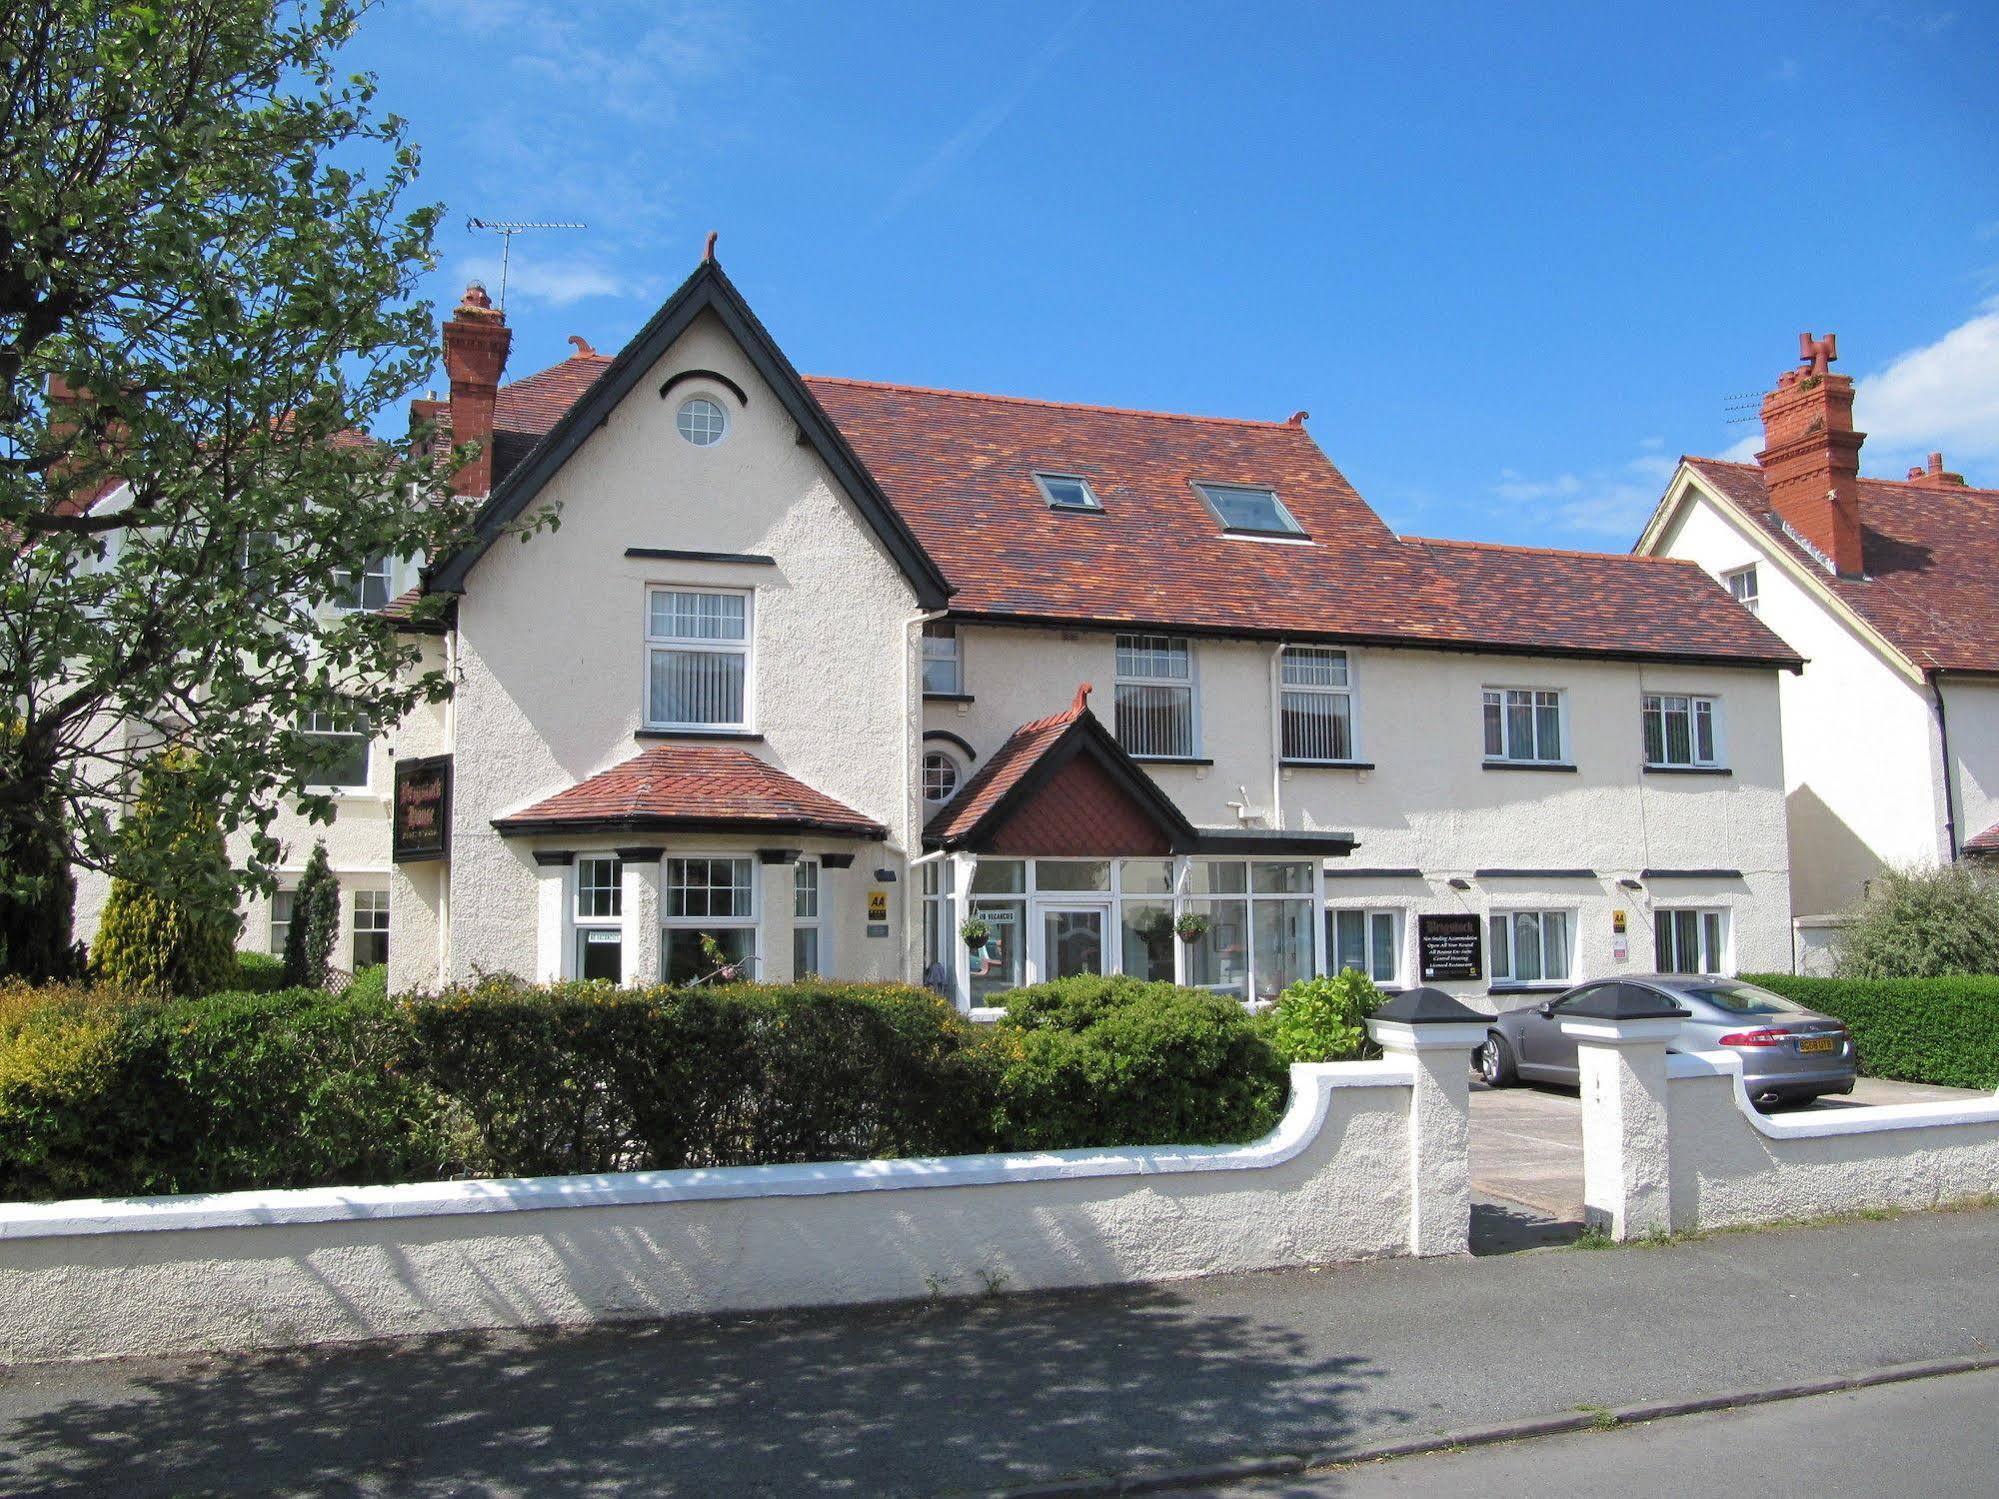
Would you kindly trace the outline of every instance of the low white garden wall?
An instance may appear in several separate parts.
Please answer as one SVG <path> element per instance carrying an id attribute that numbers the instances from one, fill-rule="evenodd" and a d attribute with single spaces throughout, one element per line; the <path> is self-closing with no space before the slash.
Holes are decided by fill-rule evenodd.
<path id="1" fill-rule="evenodd" d="M 1875 1106 L 1797 1115 L 1763 1116 L 1752 1107 L 1741 1082 L 1741 1058 L 1723 1051 L 1667 1057 L 1671 1225 L 1676 1231 L 1867 1210 L 1925 1208 L 1999 1191 L 1999 1094 L 1989 1099 Z"/>
<path id="2" fill-rule="evenodd" d="M 966 1157 L 0 1206 L 0 1359 L 12 1362 L 196 1350 L 264 1348 L 482 1328 L 562 1325 L 690 1314 L 1109 1284 L 1342 1261 L 1409 1252 L 1418 1198 L 1466 1217 L 1462 1157 L 1428 1162 L 1438 1180 L 1418 1177 L 1421 1066 L 1406 1056 L 1381 1061 L 1293 1067 L 1291 1103 L 1274 1133 L 1252 1145 Z M 1418 1245 L 1463 1250 L 1463 1231 Z"/>

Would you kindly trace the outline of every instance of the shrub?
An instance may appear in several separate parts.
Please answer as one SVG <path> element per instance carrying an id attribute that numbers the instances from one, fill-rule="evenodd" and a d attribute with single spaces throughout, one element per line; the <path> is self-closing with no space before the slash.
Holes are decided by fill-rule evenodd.
<path id="1" fill-rule="evenodd" d="M 168 750 L 149 762 L 142 773 L 138 795 L 121 831 L 122 843 L 158 852 L 177 877 L 172 888 L 145 886 L 122 878 L 114 880 L 89 960 L 94 977 L 115 987 L 191 995 L 207 994 L 221 988 L 235 972 L 234 940 L 238 925 L 224 840 L 214 813 L 193 784 L 194 758 L 183 750 Z"/>
<path id="2" fill-rule="evenodd" d="M 1985 1089 L 1999 1088 L 1999 978 L 1861 979 L 1760 975 L 1747 980 L 1848 1023 L 1864 1074 L 1935 1085 Z"/>
<path id="3" fill-rule="evenodd" d="M 293 894 L 291 920 L 287 930 L 282 966 L 287 987 L 326 988 L 330 958 L 338 935 L 340 885 L 331 871 L 323 839 L 316 843 Z"/>
<path id="4" fill-rule="evenodd" d="M 1237 1000 L 1199 990 L 1117 976 L 1083 976 L 1014 990 L 990 1043 L 996 1051 L 994 1138 L 1001 1149 L 1056 1149 L 1094 1146 L 1238 1142 L 1255 1139 L 1273 1128 L 1285 1100 L 1287 1071 Z"/>
<path id="5" fill-rule="evenodd" d="M 72 941 L 75 882 L 68 863 L 68 844 L 61 807 L 53 805 L 16 807 L 0 824 L 0 972 L 38 982 L 67 979 L 81 971 L 78 951 Z M 23 737 L 19 724 L 9 724 L 0 734 L 7 770 L 12 771 Z"/>
<path id="6" fill-rule="evenodd" d="M 352 998 L 384 999 L 388 992 L 386 964 L 375 964 L 358 970 L 353 976 L 343 993 Z"/>
<path id="7" fill-rule="evenodd" d="M 1261 1018 L 1260 1029 L 1282 1061 L 1315 1063 L 1358 1059 L 1376 1053 L 1363 1022 L 1383 1003 L 1384 997 L 1375 984 L 1357 969 L 1348 968 L 1336 976 L 1302 979 L 1286 987 L 1272 1009 Z"/>
<path id="8" fill-rule="evenodd" d="M 1999 974 L 1999 878 L 1965 863 L 1928 871 L 1888 871 L 1882 875 L 1834 946 L 1839 976 L 1857 979 L 1920 978 Z"/>
<path id="9" fill-rule="evenodd" d="M 235 972 L 220 992 L 269 993 L 288 986 L 284 982 L 284 968 L 281 960 L 268 954 L 252 951 L 240 951 L 236 953 Z"/>

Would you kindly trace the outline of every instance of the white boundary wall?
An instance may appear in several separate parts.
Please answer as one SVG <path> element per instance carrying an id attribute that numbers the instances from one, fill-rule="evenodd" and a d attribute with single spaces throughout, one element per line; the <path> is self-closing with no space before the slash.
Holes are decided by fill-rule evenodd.
<path id="1" fill-rule="evenodd" d="M 1464 1231 L 1417 1243 L 1412 1218 L 1419 1197 L 1454 1199 L 1468 1217 L 1462 1160 L 1419 1161 L 1416 1097 L 1427 1094 L 1428 1072 L 1408 1056 L 1379 1061 L 1292 1067 L 1290 1105 L 1273 1134 L 1249 1145 L 862 1162 L 0 1206 L 0 1359 L 13 1362 L 197 1350 L 267 1348 L 481 1328 L 541 1326 L 1179 1278 L 1422 1252 L 1463 1252 Z"/>

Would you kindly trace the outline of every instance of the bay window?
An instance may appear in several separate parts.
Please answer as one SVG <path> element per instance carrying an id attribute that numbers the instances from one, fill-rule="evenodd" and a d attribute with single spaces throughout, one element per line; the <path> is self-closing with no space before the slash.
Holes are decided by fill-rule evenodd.
<path id="1" fill-rule="evenodd" d="M 1571 920 L 1568 911 L 1556 910 L 1492 912 L 1489 917 L 1489 947 L 1490 969 L 1494 982 L 1517 985 L 1544 984 L 1567 984 L 1571 971 Z"/>
<path id="2" fill-rule="evenodd" d="M 705 952 L 702 938 L 709 938 L 720 947 L 723 963 L 741 967 L 741 978 L 754 977 L 757 911 L 755 865 L 751 858 L 730 856 L 702 857 L 668 857 L 661 900 L 663 977 L 668 984 L 682 984 L 711 975 L 718 965 Z"/>
<path id="3" fill-rule="evenodd" d="M 1645 762 L 1648 768 L 1696 768 L 1719 767 L 1721 760 L 1718 699 L 1700 696 L 1661 694 L 1645 694 L 1641 700 Z"/>
<path id="4" fill-rule="evenodd" d="M 357 973 L 360 969 L 386 963 L 388 958 L 390 922 L 389 891 L 385 890 L 359 890 L 355 892 L 353 912 L 353 968 Z"/>
<path id="5" fill-rule="evenodd" d="M 648 590 L 646 724 L 657 729 L 747 730 L 749 726 L 749 685 L 751 658 L 751 596 L 745 592 L 656 588 Z"/>
<path id="6" fill-rule="evenodd" d="M 975 1007 L 995 1004 L 1006 991 L 1020 986 L 1025 980 L 1026 933 L 1026 867 L 1021 859 L 980 859 L 973 873 L 969 890 L 969 917 L 987 926 L 987 941 L 970 952 L 970 1001 Z"/>
<path id="7" fill-rule="evenodd" d="M 575 859 L 575 974 L 576 978 L 622 983 L 622 860 L 611 855 L 589 855 Z"/>
<path id="8" fill-rule="evenodd" d="M 818 860 L 801 858 L 794 866 L 792 947 L 793 977 L 797 979 L 818 976 L 822 971 L 820 916 L 821 911 L 820 866 Z"/>
<path id="9" fill-rule="evenodd" d="M 1280 707 L 1281 733 L 1281 758 L 1287 761 L 1338 762 L 1355 758 L 1349 657 L 1345 650 L 1314 647 L 1287 647 L 1282 651 Z"/>
<path id="10" fill-rule="evenodd" d="M 1123 634 L 1116 637 L 1114 712 L 1116 737 L 1127 753 L 1140 758 L 1192 758 L 1198 753 L 1192 651 L 1189 641 L 1166 636 Z"/>
<path id="11" fill-rule="evenodd" d="M 269 952 L 278 958 L 284 955 L 293 913 L 294 891 L 281 888 L 273 893 L 270 906 L 269 925 Z"/>

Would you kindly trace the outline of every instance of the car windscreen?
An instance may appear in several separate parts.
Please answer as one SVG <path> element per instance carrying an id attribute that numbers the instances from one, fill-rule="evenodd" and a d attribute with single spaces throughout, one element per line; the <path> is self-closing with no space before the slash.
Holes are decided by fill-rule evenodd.
<path id="1" fill-rule="evenodd" d="M 1711 985 L 1688 986 L 1678 991 L 1690 998 L 1699 1000 L 1731 1014 L 1742 1015 L 1764 1015 L 1809 1013 L 1806 1007 L 1777 994 L 1753 985 L 1738 983 L 1716 983 Z"/>

